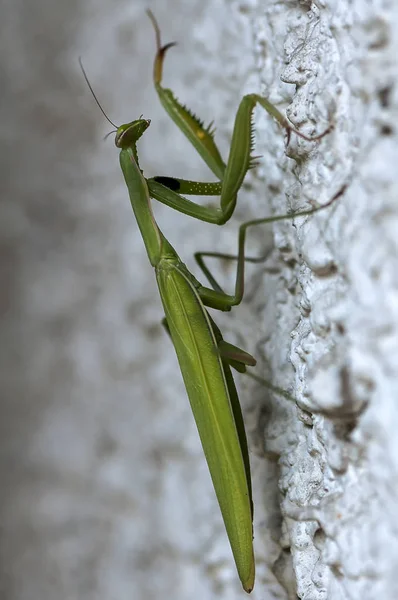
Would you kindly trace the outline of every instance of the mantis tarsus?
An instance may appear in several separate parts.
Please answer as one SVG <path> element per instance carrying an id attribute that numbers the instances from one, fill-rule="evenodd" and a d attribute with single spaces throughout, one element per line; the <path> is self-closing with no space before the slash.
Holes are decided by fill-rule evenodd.
<path id="1" fill-rule="evenodd" d="M 116 128 L 115 144 L 120 150 L 120 164 L 128 189 L 132 206 L 151 264 L 154 268 L 165 315 L 165 324 L 174 345 L 232 550 L 240 580 L 245 591 L 250 592 L 254 587 L 255 567 L 253 548 L 253 508 L 248 447 L 240 405 L 230 367 L 242 372 L 257 362 L 245 351 L 224 341 L 221 332 L 208 312 L 207 307 L 226 312 L 242 301 L 244 289 L 245 238 L 247 229 L 252 226 L 311 214 L 330 205 L 344 192 L 342 188 L 327 204 L 301 212 L 252 220 L 241 225 L 239 235 L 235 292 L 231 295 L 225 293 L 204 264 L 203 256 L 221 256 L 213 253 L 202 253 L 195 256 L 212 287 L 205 287 L 190 273 L 159 228 L 152 213 L 150 198 L 155 199 L 183 213 L 206 222 L 222 225 L 229 220 L 234 211 L 238 194 L 247 171 L 252 167 L 253 126 L 251 118 L 254 107 L 259 104 L 284 128 L 288 136 L 293 133 L 309 141 L 319 141 L 330 129 L 312 138 L 296 130 L 279 111 L 264 98 L 256 94 L 246 95 L 241 101 L 236 115 L 228 162 L 224 163 L 214 140 L 211 126 L 205 128 L 202 122 L 178 101 L 170 90 L 162 87 L 162 69 L 166 51 L 175 43 L 161 45 L 159 27 L 152 13 L 147 11 L 155 30 L 157 46 L 153 74 L 155 88 L 166 111 L 192 144 L 217 178 L 217 182 L 198 182 L 162 176 L 146 179 L 140 167 L 136 143 L 150 125 L 150 120 L 141 118 Z M 218 208 L 198 205 L 179 194 L 211 196 L 221 195 Z M 92 90 L 82 67 L 87 83 Z"/>

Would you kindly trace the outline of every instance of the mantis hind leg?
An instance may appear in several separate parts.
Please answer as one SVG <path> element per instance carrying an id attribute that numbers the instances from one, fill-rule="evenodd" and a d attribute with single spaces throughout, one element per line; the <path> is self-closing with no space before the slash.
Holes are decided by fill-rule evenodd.
<path id="1" fill-rule="evenodd" d="M 296 403 L 296 399 L 284 389 L 274 385 L 267 380 L 251 372 L 247 371 L 246 370 L 245 374 L 271 391 L 289 401 Z"/>
<path id="2" fill-rule="evenodd" d="M 246 371 L 246 366 L 255 366 L 257 361 L 254 357 L 242 349 L 222 339 L 218 344 L 218 347 L 222 360 L 226 361 L 229 365 L 239 372 L 244 374 Z"/>

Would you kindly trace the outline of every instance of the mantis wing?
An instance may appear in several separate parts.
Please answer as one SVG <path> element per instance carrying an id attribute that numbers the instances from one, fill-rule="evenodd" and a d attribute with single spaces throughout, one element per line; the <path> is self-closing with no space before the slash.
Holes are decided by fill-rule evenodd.
<path id="1" fill-rule="evenodd" d="M 226 379 L 225 367 L 220 357 L 212 325 L 206 310 L 195 287 L 177 261 L 161 260 L 156 269 L 156 275 L 169 329 L 176 352 L 203 448 L 243 588 L 249 593 L 253 588 L 255 572 L 253 549 L 252 508 L 251 490 L 247 478 L 248 455 L 244 457 L 242 451 L 240 437 L 235 419 L 236 405 L 233 409 L 229 392 L 231 382 Z M 243 428 L 243 420 L 237 425 Z M 228 380 L 233 377 L 229 374 Z"/>

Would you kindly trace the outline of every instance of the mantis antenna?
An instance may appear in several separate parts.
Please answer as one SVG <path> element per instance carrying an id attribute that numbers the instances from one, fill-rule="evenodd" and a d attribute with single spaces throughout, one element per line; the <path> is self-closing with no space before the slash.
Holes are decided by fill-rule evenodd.
<path id="1" fill-rule="evenodd" d="M 94 91 L 83 66 L 81 57 L 79 57 L 79 64 L 84 77 L 87 84 L 91 92 L 94 99 L 102 113 L 108 122 L 117 130 L 118 128 L 110 119 L 105 112 L 98 99 Z M 111 132 L 105 137 L 108 137 L 112 132 Z"/>

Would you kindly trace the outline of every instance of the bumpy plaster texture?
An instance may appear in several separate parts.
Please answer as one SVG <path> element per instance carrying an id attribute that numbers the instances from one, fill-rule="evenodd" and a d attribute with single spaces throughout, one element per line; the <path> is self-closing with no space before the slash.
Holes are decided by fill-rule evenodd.
<path id="1" fill-rule="evenodd" d="M 345 180 L 350 184 L 345 196 L 329 212 L 296 224 L 294 230 L 286 224 L 278 228 L 277 243 L 288 264 L 298 260 L 293 271 L 287 267 L 281 272 L 292 300 L 280 302 L 278 322 L 283 339 L 289 334 L 292 303 L 296 306 L 298 318 L 291 334 L 293 340 L 289 355 L 295 370 L 294 390 L 300 410 L 293 408 L 287 431 L 278 438 L 284 538 L 294 570 L 298 596 L 303 599 L 396 598 L 398 593 L 395 574 L 398 551 L 395 521 L 397 504 L 396 473 L 397 323 L 397 184 L 395 167 L 398 155 L 396 130 L 397 94 L 394 85 L 397 78 L 397 8 L 391 3 L 352 3 L 348 10 L 346 3 L 325 3 L 300 16 L 291 11 L 285 46 L 291 57 L 281 79 L 301 86 L 287 112 L 295 122 L 312 117 L 311 106 L 330 111 L 336 125 L 334 133 L 321 144 L 316 156 L 299 167 L 300 197 L 295 185 L 288 191 L 293 209 L 301 204 L 303 192 L 313 199 L 324 198 Z"/>
<path id="2" fill-rule="evenodd" d="M 80 53 L 98 96 L 114 122 L 124 122 L 143 114 L 153 120 L 139 147 L 144 172 L 206 179 L 209 174 L 160 107 L 150 81 L 154 39 L 145 11 L 147 2 L 37 2 L 34 14 L 22 0 L 9 4 L 1 21 L 0 52 L 4 76 L 2 120 L 1 295 L 1 470 L 2 488 L 1 595 L 8 600 L 121 600 L 243 598 L 173 352 L 159 324 L 162 316 L 151 269 L 131 212 L 112 143 L 100 140 L 109 129 L 93 102 L 76 67 Z M 206 121 L 215 120 L 219 144 L 226 154 L 239 97 L 251 91 L 264 93 L 310 136 L 334 123 L 334 130 L 315 145 L 292 137 L 288 145 L 280 128 L 259 110 L 256 114 L 258 168 L 248 174 L 233 223 L 220 230 L 204 225 L 161 206 L 154 207 L 161 227 L 192 270 L 195 249 L 234 252 L 239 221 L 325 202 L 347 183 L 347 191 L 330 209 L 308 218 L 281 222 L 251 235 L 250 253 L 269 253 L 267 263 L 248 266 L 245 302 L 230 314 L 217 317 L 229 340 L 241 344 L 258 358 L 258 372 L 296 397 L 296 404 L 272 395 L 251 380 L 239 380 L 250 442 L 254 484 L 257 581 L 253 599 L 352 600 L 394 599 L 398 593 L 394 570 L 398 555 L 396 527 L 397 322 L 397 105 L 398 12 L 392 1 L 355 2 L 162 1 L 148 3 L 160 21 L 165 41 L 178 40 L 167 61 L 164 81 Z M 234 264 L 217 266 L 227 288 L 233 282 Z"/>

